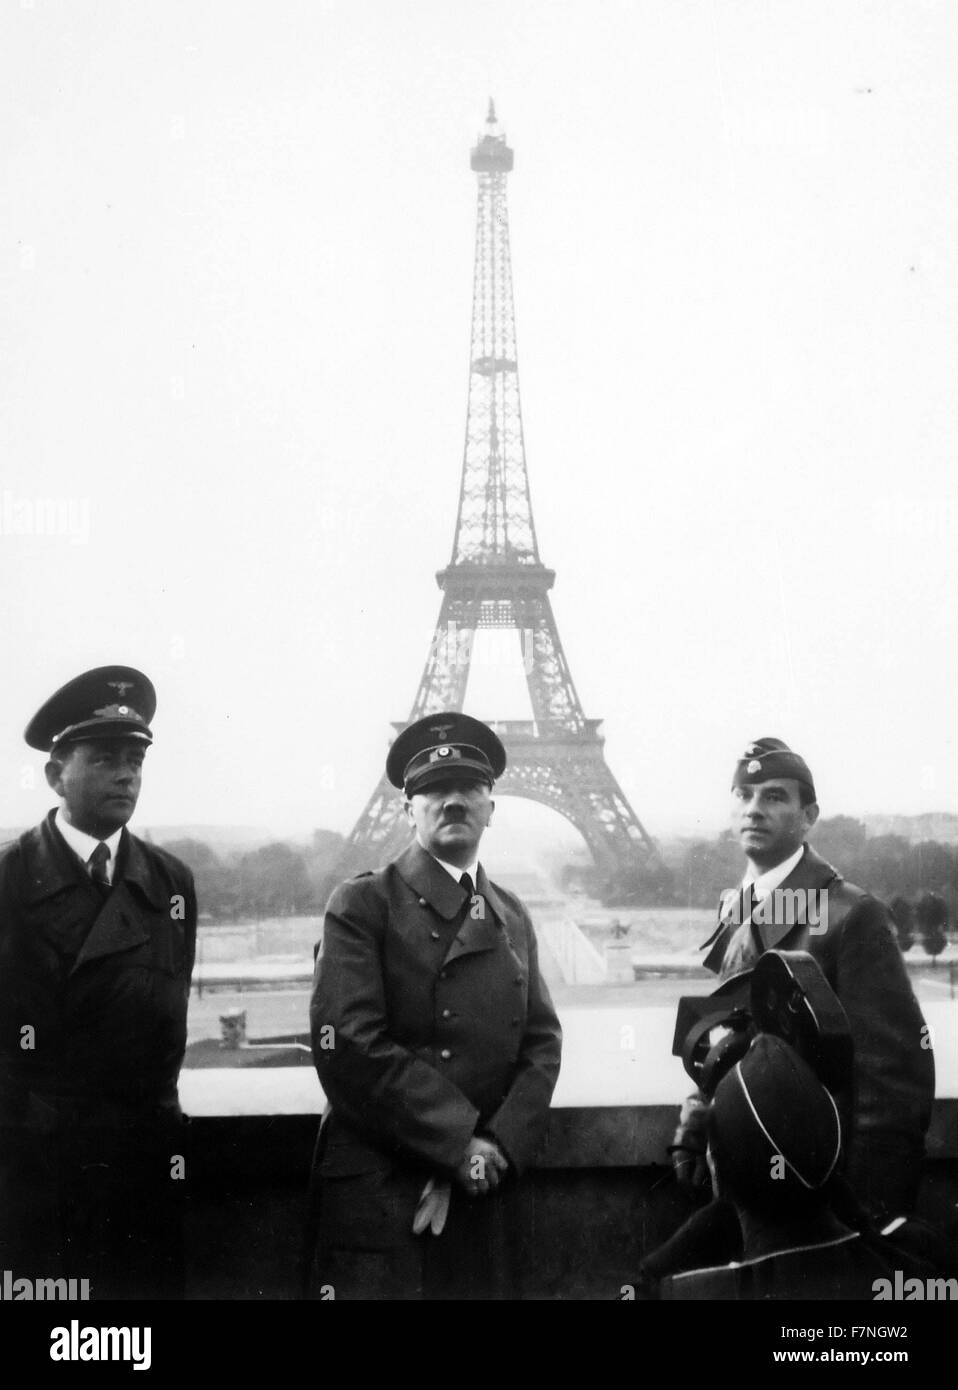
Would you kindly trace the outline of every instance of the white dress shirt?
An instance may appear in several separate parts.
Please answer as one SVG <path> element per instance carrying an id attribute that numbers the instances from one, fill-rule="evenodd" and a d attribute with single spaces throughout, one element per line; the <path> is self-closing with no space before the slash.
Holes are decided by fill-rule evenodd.
<path id="1" fill-rule="evenodd" d="M 741 887 L 744 898 L 740 902 L 741 917 L 728 941 L 722 966 L 722 979 L 726 979 L 749 968 L 754 961 L 754 950 L 752 920 L 757 908 L 763 906 L 799 863 L 804 853 L 804 845 L 793 854 L 769 870 L 753 878 L 750 869 L 746 871 Z M 762 923 L 765 913 L 758 913 L 758 922 Z M 752 889 L 750 907 L 748 889 Z"/>
<path id="2" fill-rule="evenodd" d="M 70 848 L 75 852 L 82 862 L 87 873 L 92 875 L 89 859 L 99 843 L 105 843 L 111 853 L 105 867 L 108 880 L 112 885 L 116 864 L 116 857 L 123 827 L 121 827 L 106 839 L 101 841 L 68 823 L 62 805 L 57 811 L 55 819 L 56 827 Z"/>
<path id="3" fill-rule="evenodd" d="M 804 853 L 804 844 L 793 855 L 756 877 L 752 877 L 751 870 L 747 870 L 741 885 L 743 889 L 751 884 L 755 901 L 762 901 L 770 897 L 774 890 L 784 882 L 800 861 Z"/>

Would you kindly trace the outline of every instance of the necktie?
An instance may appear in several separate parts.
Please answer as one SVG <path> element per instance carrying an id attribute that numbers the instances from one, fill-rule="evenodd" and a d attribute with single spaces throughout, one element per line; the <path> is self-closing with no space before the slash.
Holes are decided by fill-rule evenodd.
<path id="1" fill-rule="evenodd" d="M 475 894 L 475 888 L 472 877 L 466 872 L 461 875 L 459 882 L 468 895 L 470 902 Z"/>
<path id="2" fill-rule="evenodd" d="M 758 925 L 754 919 L 758 904 L 754 891 L 754 884 L 750 881 L 743 890 L 743 912 L 747 915 L 742 920 L 748 920 L 750 925 L 750 934 L 755 952 L 760 956 L 764 951 L 765 947 Z"/>
<path id="3" fill-rule="evenodd" d="M 99 842 L 87 862 L 90 867 L 91 878 L 103 892 L 108 892 L 111 886 L 107 871 L 107 864 L 111 856 L 110 848 L 103 842 Z"/>

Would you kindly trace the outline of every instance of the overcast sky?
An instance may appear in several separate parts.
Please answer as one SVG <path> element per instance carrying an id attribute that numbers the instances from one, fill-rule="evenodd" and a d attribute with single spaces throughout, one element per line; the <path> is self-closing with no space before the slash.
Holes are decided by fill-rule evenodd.
<path id="1" fill-rule="evenodd" d="M 439 606 L 434 572 L 450 560 L 465 425 L 476 185 L 468 160 L 492 94 L 516 161 L 508 184 L 526 451 L 542 561 L 556 570 L 555 617 L 587 715 L 604 719 L 609 763 L 652 835 L 721 826 L 733 760 L 746 740 L 776 734 L 806 754 L 826 813 L 958 811 L 955 658 L 958 239 L 958 7 L 945 3 L 622 0 L 324 0 L 301 3 L 24 1 L 3 6 L 0 42 L 0 535 L 5 653 L 0 691 L 0 826 L 31 824 L 51 801 L 21 730 L 40 701 L 81 669 L 114 660 L 144 668 L 160 698 L 137 825 L 218 822 L 296 833 L 352 826 L 380 772 L 391 721 L 408 716 Z M 522 714 L 509 671 L 493 680 L 487 665 L 466 706 L 487 719 Z M 36 500 L 58 504 L 60 534 L 37 534 Z"/>

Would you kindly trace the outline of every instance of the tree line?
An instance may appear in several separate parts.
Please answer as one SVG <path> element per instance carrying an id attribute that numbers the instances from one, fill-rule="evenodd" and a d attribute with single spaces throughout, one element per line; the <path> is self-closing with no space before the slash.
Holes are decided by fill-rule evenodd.
<path id="1" fill-rule="evenodd" d="M 816 851 L 839 870 L 843 877 L 881 898 L 890 907 L 903 950 L 918 940 L 932 957 L 944 950 L 950 925 L 958 916 L 958 846 L 929 841 L 913 844 L 899 834 L 869 836 L 863 823 L 851 817 L 837 816 L 820 820 L 809 838 Z M 675 900 L 690 906 L 709 907 L 717 903 L 722 892 L 741 882 L 743 854 L 730 829 L 712 840 L 698 840 L 686 845 L 674 869 L 673 890 Z"/>
<path id="2" fill-rule="evenodd" d="M 218 853 L 203 841 L 185 838 L 162 846 L 185 862 L 195 875 L 201 915 L 215 922 L 236 922 L 322 912 L 333 885 L 350 871 L 344 867 L 345 839 L 334 831 L 316 830 L 305 847 L 277 841 L 252 850 Z M 815 849 L 847 878 L 885 901 L 891 908 L 903 950 L 918 942 L 934 957 L 945 947 L 950 924 L 958 919 L 958 847 L 931 841 L 915 844 L 896 834 L 868 837 L 864 824 L 848 816 L 837 816 L 818 821 L 811 838 Z M 741 882 L 742 852 L 730 830 L 713 839 L 688 842 L 672 860 L 672 880 L 659 899 L 675 906 L 714 907 L 723 892 Z"/>
<path id="3" fill-rule="evenodd" d="M 249 851 L 231 851 L 219 854 L 209 845 L 197 839 L 184 839 L 166 842 L 161 847 L 181 859 L 194 872 L 200 916 L 216 922 L 238 922 L 323 912 L 343 851 L 344 837 L 332 831 L 316 830 L 308 844 L 303 847 L 277 841 Z"/>

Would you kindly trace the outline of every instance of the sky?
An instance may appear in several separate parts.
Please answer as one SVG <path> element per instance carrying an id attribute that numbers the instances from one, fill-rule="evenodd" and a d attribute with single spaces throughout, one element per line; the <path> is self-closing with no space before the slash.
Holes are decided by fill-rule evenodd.
<path id="1" fill-rule="evenodd" d="M 585 714 L 603 719 L 608 763 L 653 837 L 720 829 L 734 760 L 747 741 L 774 734 L 801 750 L 814 771 L 824 813 L 958 811 L 955 654 L 958 239 L 958 7 L 942 3 L 664 0 L 341 0 L 208 3 L 20 0 L 0 15 L 0 566 L 5 656 L 0 692 L 0 827 L 35 823 L 52 800 L 21 731 L 41 701 L 82 669 L 117 661 L 145 669 L 159 690 L 155 735 L 135 824 L 249 824 L 282 835 L 352 827 L 380 773 L 392 722 L 408 717 L 440 604 L 434 573 L 450 560 L 465 428 L 476 189 L 468 161 L 492 95 L 516 162 L 508 187 L 524 431 L 540 556 L 557 574 L 552 604 Z M 466 709 L 489 720 L 524 714 L 517 680 L 493 652 L 470 686 Z"/>

